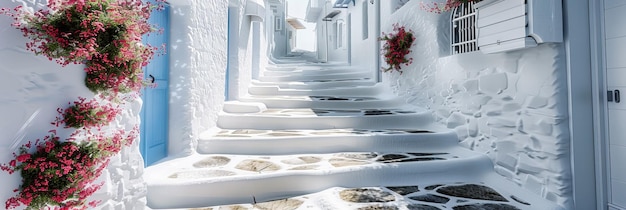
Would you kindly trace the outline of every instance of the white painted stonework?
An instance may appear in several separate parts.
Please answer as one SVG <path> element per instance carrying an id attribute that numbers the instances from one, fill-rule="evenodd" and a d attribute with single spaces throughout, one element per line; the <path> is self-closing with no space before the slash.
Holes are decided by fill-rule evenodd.
<path id="1" fill-rule="evenodd" d="M 214 126 L 217 119 L 217 114 L 221 109 L 224 99 L 227 46 L 226 38 L 227 34 L 227 13 L 228 1 L 182 0 L 170 0 L 171 16 L 170 77 L 170 86 L 169 155 L 192 154 L 200 133 Z"/>
<path id="2" fill-rule="evenodd" d="M 0 40 L 0 58 L 4 64 L 0 66 L 1 83 L 0 106 L 0 143 L 0 162 L 6 163 L 13 158 L 12 153 L 23 144 L 37 139 L 41 139 L 52 129 L 57 129 L 59 137 L 67 137 L 72 130 L 57 128 L 50 124 L 57 115 L 56 108 L 67 108 L 71 102 L 81 97 L 92 98 L 93 94 L 84 86 L 84 73 L 81 65 L 70 65 L 64 68 L 42 56 L 36 56 L 25 48 L 25 44 L 28 40 L 22 36 L 20 32 L 10 26 L 12 20 L 5 16 L 0 16 L 0 32 L 3 36 Z M 105 183 L 101 189 L 93 195 L 92 199 L 104 201 L 98 208 L 103 209 L 144 209 L 146 202 L 146 186 L 143 180 L 143 161 L 138 149 L 139 141 L 137 137 L 132 146 L 123 149 L 120 154 L 112 157 L 110 164 L 99 179 Z M 141 106 L 141 99 L 127 103 L 123 112 L 113 122 L 111 128 L 124 128 L 130 130 L 139 123 L 139 113 Z M 15 195 L 13 189 L 18 188 L 21 182 L 19 173 L 11 175 L 1 171 L 0 178 L 2 185 L 0 189 L 0 200 L 3 204 L 10 197 Z M 35 10 L 44 6 L 46 1 L 0 1 L 0 7 L 7 7 L 12 8 L 19 5 Z"/>
<path id="3" fill-rule="evenodd" d="M 380 5 L 381 31 L 390 33 L 392 24 L 397 23 L 414 31 L 417 39 L 410 55 L 414 60 L 413 64 L 403 68 L 403 73 L 384 73 L 382 83 L 372 88 L 363 88 L 356 91 L 330 92 L 337 95 L 382 94 L 389 86 L 399 98 L 381 106 L 395 105 L 404 99 L 410 104 L 424 108 L 423 113 L 430 119 L 430 112 L 443 129 L 453 129 L 462 146 L 487 155 L 493 163 L 498 174 L 497 183 L 503 177 L 536 194 L 567 209 L 573 206 L 566 66 L 564 45 L 558 44 L 542 44 L 537 47 L 505 53 L 486 55 L 479 52 L 450 56 L 448 50 L 449 14 L 433 14 L 422 11 L 417 0 L 409 1 L 397 10 L 397 4 L 407 2 L 397 0 L 388 2 L 357 0 L 336 17 L 344 21 L 352 36 L 345 39 L 351 42 L 345 50 L 329 53 L 350 58 L 353 68 L 362 68 L 367 76 L 376 73 L 376 33 L 374 27 L 375 5 Z M 298 89 L 298 83 L 285 83 L 280 88 L 264 86 L 264 81 L 258 81 L 259 75 L 274 79 L 271 75 L 263 75 L 263 69 L 278 58 L 286 54 L 283 29 L 276 32 L 270 2 L 282 2 L 277 0 L 264 1 L 266 13 L 265 22 L 254 22 L 243 14 L 247 0 L 170 0 L 171 10 L 170 78 L 169 149 L 170 159 L 183 156 L 195 157 L 197 145 L 200 151 L 214 149 L 210 147 L 203 148 L 201 134 L 218 126 L 218 114 L 223 110 L 239 110 L 243 113 L 265 111 L 270 106 L 280 106 L 268 99 L 267 107 L 262 104 L 230 102 L 224 103 L 225 98 L 255 101 L 248 92 L 267 95 L 280 89 Z M 35 56 L 24 48 L 26 40 L 17 30 L 10 27 L 11 18 L 0 16 L 0 129 L 0 162 L 7 163 L 16 147 L 27 141 L 43 137 L 53 127 L 49 124 L 56 115 L 56 108 L 65 106 L 79 96 L 94 97 L 84 86 L 82 67 L 74 65 L 63 68 L 41 56 Z M 99 208 L 106 209 L 145 209 L 147 190 L 137 141 L 132 145 L 113 158 L 110 165 L 101 178 L 105 185 L 93 198 L 105 201 Z M 115 126 L 130 128 L 140 123 L 139 114 L 141 99 L 128 103 L 128 109 L 114 122 Z M 0 202 L 15 194 L 11 191 L 19 186 L 20 176 L 0 172 Z M 0 7 L 13 7 L 20 4 L 29 7 L 45 5 L 45 0 L 0 1 Z M 362 38 L 362 6 L 368 5 L 369 27 L 368 38 Z M 416 122 L 406 121 L 405 127 L 419 127 Z M 228 11 L 235 12 L 231 21 L 229 33 Z M 354 81 L 359 86 L 373 81 Z M 380 97 L 386 99 L 395 98 L 391 93 Z M 464 176 L 458 167 L 458 172 L 450 177 Z M 284 8 L 278 8 L 278 15 L 284 14 Z M 234 127 L 239 122 L 224 122 Z M 167 165 L 175 162 L 159 163 Z"/>
<path id="4" fill-rule="evenodd" d="M 395 73 L 385 73 L 383 81 L 394 89 L 395 93 L 405 98 L 409 103 L 430 109 L 439 122 L 456 131 L 461 144 L 468 148 L 487 154 L 495 164 L 495 170 L 501 175 L 545 198 L 564 206 L 572 205 L 571 194 L 572 190 L 570 160 L 570 150 L 568 122 L 566 72 L 562 45 L 552 44 L 545 44 L 519 51 L 489 55 L 478 52 L 449 56 L 442 52 L 448 47 L 444 34 L 449 33 L 448 25 L 449 15 L 409 11 L 420 11 L 419 4 L 410 2 L 393 14 L 381 30 L 389 33 L 392 23 L 397 23 L 415 31 L 416 41 L 409 56 L 414 58 L 414 63 L 404 69 L 403 74 Z"/>
<path id="5" fill-rule="evenodd" d="M 218 110 L 221 110 L 224 99 L 226 60 L 226 33 L 227 25 L 225 21 L 228 2 L 224 1 L 184 0 L 170 0 L 172 14 L 171 43 L 169 50 L 171 56 L 170 89 L 170 134 L 169 153 L 173 155 L 180 154 L 191 154 L 195 148 L 194 143 L 200 132 L 215 126 Z M 0 16 L 0 58 L 4 64 L 0 66 L 0 91 L 0 133 L 5 134 L 0 136 L 0 162 L 6 163 L 12 158 L 12 154 L 22 144 L 45 136 L 48 130 L 55 129 L 50 123 L 57 117 L 56 109 L 68 107 L 68 102 L 76 100 L 80 96 L 90 98 L 94 95 L 84 86 L 82 65 L 73 65 L 62 67 L 42 56 L 36 56 L 24 48 L 27 41 L 20 32 L 10 26 L 12 20 L 6 16 Z M 139 151 L 139 139 L 130 147 L 124 148 L 119 155 L 112 158 L 109 166 L 99 179 L 106 184 L 91 198 L 104 201 L 98 209 L 146 209 L 146 185 L 143 179 L 143 161 Z M 140 123 L 139 112 L 141 108 L 141 99 L 127 103 L 127 108 L 112 124 L 116 127 L 124 127 L 129 130 Z M 20 174 L 9 175 L 3 171 L 0 175 L 0 182 L 3 186 L 0 190 L 0 201 L 4 201 L 14 195 L 13 189 L 20 185 Z M 19 5 L 35 10 L 46 5 L 46 0 L 0 1 L 0 7 L 12 8 Z M 60 136 L 67 135 L 72 131 L 60 131 Z"/>

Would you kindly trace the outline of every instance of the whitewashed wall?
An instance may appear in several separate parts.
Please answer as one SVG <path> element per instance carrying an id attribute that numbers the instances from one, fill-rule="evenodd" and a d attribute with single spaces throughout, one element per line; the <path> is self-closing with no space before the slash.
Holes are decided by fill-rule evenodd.
<path id="1" fill-rule="evenodd" d="M 356 0 L 354 6 L 351 2 L 349 7 L 352 21 L 350 31 L 351 29 L 351 39 L 352 53 L 350 54 L 351 63 L 355 66 L 367 69 L 378 69 L 376 61 L 379 52 L 376 50 L 377 38 L 381 36 L 375 30 L 376 25 L 374 19 L 376 10 L 375 6 L 379 4 L 382 1 L 374 1 L 374 4 L 369 3 L 369 0 Z M 364 19 L 363 6 L 365 2 L 368 6 L 368 12 L 367 16 L 368 22 L 368 36 L 364 40 L 363 33 L 363 28 L 364 24 L 362 24 Z"/>
<path id="2" fill-rule="evenodd" d="M 22 36 L 20 32 L 10 26 L 12 20 L 6 16 L 0 16 L 0 62 L 0 106 L 0 144 L 0 162 L 6 163 L 12 158 L 12 154 L 18 147 L 27 142 L 42 138 L 52 129 L 57 129 L 59 137 L 66 138 L 72 130 L 65 130 L 57 128 L 50 124 L 57 115 L 56 108 L 68 108 L 68 103 L 77 100 L 79 96 L 90 98 L 94 95 L 85 87 L 83 65 L 73 65 L 62 67 L 42 56 L 37 56 L 25 49 L 25 44 L 28 40 Z M 142 178 L 143 168 L 143 161 L 139 152 L 139 140 L 138 137 L 132 146 L 124 149 L 119 155 L 113 157 L 108 168 L 99 179 L 107 183 L 91 198 L 103 201 L 99 209 L 143 209 L 146 202 L 145 198 L 146 188 Z M 128 103 L 126 109 L 114 122 L 119 128 L 123 127 L 129 130 L 139 124 L 139 112 L 141 108 L 141 99 Z M 0 199 L 2 203 L 15 194 L 12 190 L 18 187 L 21 182 L 19 174 L 8 175 L 8 173 L 0 172 Z M 20 4 L 34 10 L 45 7 L 46 0 L 35 1 L 0 1 L 0 7 L 12 8 Z"/>
<path id="3" fill-rule="evenodd" d="M 325 41 L 319 40 L 320 44 L 318 49 L 326 51 L 327 50 L 329 62 L 340 62 L 347 61 L 348 57 L 348 45 L 347 41 L 348 39 L 346 35 L 348 28 L 348 10 L 341 8 L 332 8 L 334 2 L 327 2 L 324 9 L 317 22 L 317 27 L 320 29 L 327 30 L 326 38 L 322 37 L 317 39 L 325 39 Z M 330 21 L 321 21 L 328 13 L 330 13 L 336 10 L 342 11 L 337 15 Z M 338 37 L 337 26 L 337 22 L 343 22 L 343 36 L 346 36 L 346 38 Z M 337 49 L 337 43 L 339 38 L 343 38 L 343 47 Z"/>
<path id="4" fill-rule="evenodd" d="M 272 33 L 273 43 L 273 48 L 271 53 L 274 57 L 279 58 L 287 55 L 288 48 L 287 43 L 287 38 L 285 16 L 286 16 L 285 5 L 284 5 L 285 0 L 280 0 L 283 4 L 281 5 L 277 5 L 277 11 L 275 14 L 270 8 L 270 4 L 266 2 L 266 9 L 268 9 L 269 18 L 265 21 L 268 23 L 268 29 Z M 276 23 L 281 25 L 280 30 L 276 30 Z M 277 23 L 275 20 L 276 16 L 280 18 L 280 23 Z"/>
<path id="5" fill-rule="evenodd" d="M 490 55 L 486 55 L 479 52 L 453 56 L 445 55 L 447 47 L 444 34 L 449 33 L 447 23 L 450 14 L 432 14 L 421 11 L 417 1 L 411 1 L 392 15 L 387 23 L 383 25 L 382 30 L 390 32 L 392 23 L 397 23 L 415 31 L 416 41 L 409 56 L 415 59 L 413 64 L 403 69 L 405 73 L 386 73 L 383 80 L 410 103 L 432 110 L 437 120 L 457 132 L 461 144 L 468 148 L 487 154 L 494 162 L 496 172 L 529 190 L 547 199 L 567 207 L 572 205 L 572 193 L 568 121 L 567 80 L 563 45 L 541 45 L 537 47 L 513 52 Z"/>
<path id="6" fill-rule="evenodd" d="M 266 9 L 264 20 L 263 22 L 257 21 L 252 21 L 251 16 L 245 16 L 246 0 L 231 0 L 229 6 L 230 10 L 236 14 L 231 14 L 231 31 L 228 38 L 232 45 L 229 50 L 230 55 L 229 60 L 229 91 L 228 89 L 229 100 L 235 100 L 248 94 L 247 90 L 253 78 L 258 78 L 261 70 L 266 66 L 268 61 L 267 54 L 268 48 L 266 39 L 268 32 L 267 27 L 274 22 L 269 22 L 273 17 L 268 3 L 263 2 Z M 275 33 L 272 27 L 271 34 Z"/>
<path id="7" fill-rule="evenodd" d="M 171 8 L 170 85 L 170 104 L 169 155 L 185 155 L 193 153 L 199 134 L 215 126 L 218 114 L 221 109 L 225 96 L 225 79 L 227 52 L 227 15 L 228 1 L 184 0 L 170 0 Z"/>
<path id="8" fill-rule="evenodd" d="M 169 48 L 171 54 L 170 91 L 170 122 L 169 151 L 170 155 L 183 155 L 192 153 L 199 134 L 215 126 L 216 119 L 224 99 L 226 60 L 226 16 L 228 1 L 174 0 L 169 2 L 172 8 L 171 23 L 171 44 Z M 83 83 L 84 74 L 81 66 L 70 66 L 63 68 L 41 56 L 37 57 L 25 50 L 25 40 L 17 30 L 10 27 L 11 18 L 0 16 L 0 29 L 2 36 L 0 40 L 0 58 L 3 64 L 0 68 L 2 92 L 0 96 L 0 133 L 5 134 L 0 136 L 0 162 L 6 162 L 12 158 L 13 146 L 43 137 L 51 127 L 50 123 L 56 115 L 56 107 L 66 107 L 68 102 L 76 100 L 78 96 L 93 97 Z M 102 189 L 95 194 L 93 198 L 105 201 L 100 208 L 107 209 L 143 209 L 145 205 L 145 184 L 142 179 L 143 168 L 137 140 L 131 147 L 123 150 L 120 155 L 113 158 L 108 169 L 100 179 L 106 182 Z M 139 111 L 141 107 L 141 99 L 131 103 L 115 123 L 129 128 L 139 123 Z M 12 189 L 19 187 L 19 175 L 10 175 L 0 172 L 0 183 L 4 184 L 0 192 L 0 200 L 4 201 L 13 194 Z M 0 2 L 0 7 L 12 7 L 22 4 L 29 7 L 35 7 L 47 4 L 45 0 L 33 1 L 19 0 L 14 3 L 9 1 Z"/>

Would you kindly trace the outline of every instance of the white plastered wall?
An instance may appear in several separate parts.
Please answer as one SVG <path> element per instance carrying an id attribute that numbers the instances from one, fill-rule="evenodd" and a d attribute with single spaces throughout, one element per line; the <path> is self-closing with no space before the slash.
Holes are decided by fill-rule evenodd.
<path id="1" fill-rule="evenodd" d="M 170 76 L 170 92 L 169 155 L 174 156 L 191 154 L 194 150 L 200 133 L 216 126 L 217 116 L 222 107 L 225 96 L 227 48 L 227 21 L 228 1 L 182 0 L 171 0 L 171 5 Z"/>
<path id="2" fill-rule="evenodd" d="M 57 128 L 50 124 L 57 115 L 57 108 L 67 108 L 70 103 L 81 97 L 91 98 L 95 96 L 84 86 L 84 73 L 82 65 L 70 65 L 63 67 L 43 56 L 37 56 L 26 50 L 25 44 L 29 39 L 22 37 L 21 33 L 10 26 L 12 20 L 6 16 L 0 16 L 0 62 L 0 88 L 0 134 L 0 163 L 7 163 L 20 146 L 30 141 L 43 138 L 52 129 L 56 129 L 59 137 L 64 138 L 69 137 L 70 129 Z M 139 137 L 131 146 L 125 148 L 117 155 L 111 158 L 109 165 L 97 182 L 103 181 L 105 185 L 90 198 L 102 201 L 98 209 L 144 209 L 146 202 L 145 198 L 146 186 L 142 179 L 143 167 L 143 161 L 139 152 Z M 141 100 L 137 99 L 126 104 L 122 113 L 116 118 L 111 127 L 103 130 L 125 128 L 128 132 L 134 127 L 139 125 L 139 112 L 142 104 Z M 15 195 L 13 189 L 18 188 L 21 182 L 19 173 L 10 174 L 0 171 L 0 182 L 3 186 L 0 190 L 0 201 L 4 203 L 8 198 Z M 20 5 L 32 11 L 45 7 L 46 0 L 0 1 L 0 8 L 11 8 Z"/>
<path id="3" fill-rule="evenodd" d="M 571 207 L 573 203 L 572 194 L 569 123 L 567 71 L 564 46 L 560 44 L 546 44 L 533 48 L 512 52 L 488 55 L 477 52 L 452 56 L 446 56 L 449 14 L 434 14 L 423 12 L 415 1 L 410 1 L 407 5 L 396 11 L 382 27 L 383 31 L 390 32 L 392 23 L 398 23 L 415 32 L 416 41 L 409 56 L 415 59 L 413 64 L 403 68 L 403 75 L 396 72 L 383 74 L 383 81 L 394 89 L 395 93 L 407 99 L 409 103 L 430 109 L 437 120 L 457 132 L 461 144 L 470 149 L 487 154 L 494 162 L 496 172 L 534 193 L 565 207 Z"/>

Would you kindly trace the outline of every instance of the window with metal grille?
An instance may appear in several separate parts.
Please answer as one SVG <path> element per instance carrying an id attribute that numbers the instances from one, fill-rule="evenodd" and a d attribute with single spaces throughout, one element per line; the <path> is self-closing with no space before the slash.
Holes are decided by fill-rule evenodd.
<path id="1" fill-rule="evenodd" d="M 476 19 L 477 17 L 476 10 L 474 6 L 475 2 L 467 2 L 453 9 L 451 17 L 451 50 L 452 54 L 457 54 L 470 52 L 479 50 L 477 43 Z"/>

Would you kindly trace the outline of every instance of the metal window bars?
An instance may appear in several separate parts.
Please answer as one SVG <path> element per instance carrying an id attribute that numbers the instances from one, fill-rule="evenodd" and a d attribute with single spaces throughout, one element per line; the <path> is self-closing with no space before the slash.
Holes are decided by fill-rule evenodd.
<path id="1" fill-rule="evenodd" d="M 478 51 L 477 40 L 476 22 L 477 16 L 476 10 L 474 6 L 475 2 L 468 2 L 460 5 L 460 6 L 453 9 L 451 19 L 451 50 L 452 54 L 458 54 L 476 51 Z"/>

